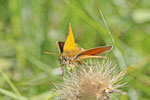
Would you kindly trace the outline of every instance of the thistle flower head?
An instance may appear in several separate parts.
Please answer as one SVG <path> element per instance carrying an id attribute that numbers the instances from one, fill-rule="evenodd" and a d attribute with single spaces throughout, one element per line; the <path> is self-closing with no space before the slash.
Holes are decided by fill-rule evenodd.
<path id="1" fill-rule="evenodd" d="M 56 100 L 108 100 L 110 95 L 113 91 L 114 92 L 124 93 L 120 90 L 117 89 L 121 87 L 125 84 L 120 84 L 119 81 L 123 78 L 124 74 L 125 73 L 121 71 L 119 72 L 116 68 L 116 66 L 113 66 L 111 62 L 112 61 L 102 61 L 104 62 L 99 63 L 101 62 L 90 63 L 90 65 L 84 65 L 80 66 L 79 70 L 75 69 L 72 73 L 69 73 L 69 75 L 65 76 L 63 82 L 60 84 L 56 84 L 56 87 L 57 95 L 55 99 Z"/>

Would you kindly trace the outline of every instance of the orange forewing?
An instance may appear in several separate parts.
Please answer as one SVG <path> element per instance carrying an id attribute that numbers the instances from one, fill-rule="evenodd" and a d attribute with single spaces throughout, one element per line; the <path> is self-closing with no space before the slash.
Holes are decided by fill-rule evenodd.
<path id="1" fill-rule="evenodd" d="M 76 47 L 74 36 L 72 30 L 71 23 L 69 26 L 69 33 L 64 45 L 63 52 L 66 52 L 71 51 L 77 48 L 77 45 Z"/>
<path id="2" fill-rule="evenodd" d="M 100 54 L 111 49 L 113 47 L 111 46 L 101 46 L 103 47 L 98 47 L 90 49 L 87 50 L 82 52 L 79 54 L 78 55 L 78 56 L 87 55 L 91 55 Z"/>
<path id="3" fill-rule="evenodd" d="M 109 51 L 112 47 L 113 46 L 101 46 L 103 47 L 99 47 L 86 50 L 82 52 L 81 52 L 75 56 L 75 59 L 78 60 L 89 58 L 105 58 L 107 57 L 96 55 L 99 54 Z"/>
<path id="4" fill-rule="evenodd" d="M 59 42 L 57 43 L 61 52 L 62 56 L 65 56 L 72 57 L 79 53 L 79 52 L 83 51 L 83 49 L 79 47 L 78 48 L 75 42 L 74 36 L 72 30 L 71 25 L 70 23 L 69 29 L 69 33 L 67 38 L 65 42 L 66 43 Z M 63 45 L 63 47 L 60 46 Z"/>

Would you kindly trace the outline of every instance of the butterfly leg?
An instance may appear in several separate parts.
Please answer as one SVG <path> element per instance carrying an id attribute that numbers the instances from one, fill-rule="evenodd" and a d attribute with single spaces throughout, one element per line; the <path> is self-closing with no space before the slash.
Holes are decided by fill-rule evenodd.
<path id="1" fill-rule="evenodd" d="M 79 67 L 75 61 L 72 61 L 72 64 L 78 67 L 79 69 Z"/>
<path id="2" fill-rule="evenodd" d="M 95 66 L 95 64 L 88 64 L 82 61 L 80 61 L 78 62 L 86 66 Z"/>
<path id="3" fill-rule="evenodd" d="M 79 61 L 79 63 L 84 64 L 82 65 L 88 66 L 88 64 L 82 61 Z"/>

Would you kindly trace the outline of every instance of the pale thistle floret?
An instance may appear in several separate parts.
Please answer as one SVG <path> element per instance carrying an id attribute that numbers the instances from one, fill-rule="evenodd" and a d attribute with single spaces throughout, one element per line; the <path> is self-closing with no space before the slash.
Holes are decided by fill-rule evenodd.
<path id="1" fill-rule="evenodd" d="M 56 87 L 57 95 L 55 99 L 56 100 L 109 100 L 109 97 L 112 92 L 116 92 L 123 93 L 123 94 L 125 93 L 118 89 L 119 88 L 125 85 L 126 84 L 120 84 L 119 82 L 123 77 L 125 72 L 121 71 L 118 71 L 118 69 L 116 69 L 116 65 L 113 65 L 111 61 L 107 60 L 108 61 L 98 62 L 91 62 L 90 64 L 79 66 L 81 68 L 77 69 L 74 69 L 74 71 L 65 76 L 63 82 L 60 84 L 56 84 Z"/>

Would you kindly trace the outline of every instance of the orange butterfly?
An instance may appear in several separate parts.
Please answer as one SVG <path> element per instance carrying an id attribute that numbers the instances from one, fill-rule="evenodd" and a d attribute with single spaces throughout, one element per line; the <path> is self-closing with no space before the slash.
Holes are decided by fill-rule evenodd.
<path id="1" fill-rule="evenodd" d="M 84 50 L 84 49 L 77 46 L 75 42 L 74 36 L 72 30 L 71 25 L 70 23 L 69 30 L 69 34 L 65 42 L 62 42 L 58 41 L 57 43 L 60 53 L 60 59 L 59 57 L 60 65 L 62 66 L 66 65 L 70 67 L 72 67 L 69 65 L 73 65 L 71 64 L 78 66 L 77 64 L 78 62 L 82 64 L 86 64 L 85 63 L 81 61 L 84 59 L 91 58 L 107 58 L 104 56 L 98 55 L 96 54 L 100 54 L 110 50 L 113 47 L 111 46 L 106 46 L 98 47 L 86 50 Z M 53 54 L 51 53 L 45 52 L 48 54 Z"/>

